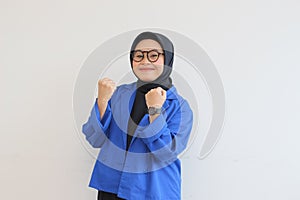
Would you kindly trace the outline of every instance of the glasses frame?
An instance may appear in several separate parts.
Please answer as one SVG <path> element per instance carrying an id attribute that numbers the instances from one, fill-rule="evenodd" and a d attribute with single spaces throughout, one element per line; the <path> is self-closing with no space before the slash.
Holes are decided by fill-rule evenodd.
<path id="1" fill-rule="evenodd" d="M 153 49 L 148 51 L 136 50 L 132 51 L 132 59 L 136 62 L 141 62 L 144 58 L 145 57 L 144 54 L 147 53 L 147 57 L 148 61 L 150 61 L 152 63 L 156 62 L 159 58 L 161 56 L 159 55 L 164 55 L 164 53 L 162 53 L 155 49 Z M 153 52 L 153 51 L 157 53 L 158 53 L 157 59 L 154 61 L 152 61 L 149 59 L 149 53 L 152 52 Z M 134 54 L 137 52 L 141 52 L 143 56 L 140 60 L 135 60 L 134 58 Z"/>

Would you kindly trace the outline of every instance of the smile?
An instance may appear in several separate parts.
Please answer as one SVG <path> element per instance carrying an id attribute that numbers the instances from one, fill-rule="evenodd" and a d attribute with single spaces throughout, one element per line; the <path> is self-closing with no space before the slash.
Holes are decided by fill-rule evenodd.
<path id="1" fill-rule="evenodd" d="M 152 68 L 141 68 L 138 70 L 143 71 L 152 71 L 156 69 Z"/>

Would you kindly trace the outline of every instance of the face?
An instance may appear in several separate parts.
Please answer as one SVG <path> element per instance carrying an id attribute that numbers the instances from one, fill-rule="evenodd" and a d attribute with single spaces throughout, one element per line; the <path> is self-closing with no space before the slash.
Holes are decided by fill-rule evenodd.
<path id="1" fill-rule="evenodd" d="M 144 56 L 142 60 L 138 62 L 133 60 L 132 62 L 133 70 L 136 76 L 141 80 L 145 82 L 150 82 L 155 80 L 162 74 L 164 66 L 164 55 L 160 54 L 159 55 L 158 59 L 154 62 L 149 61 L 147 57 L 147 53 L 143 53 Z M 138 43 L 135 49 L 135 51 L 139 50 L 144 51 L 156 50 L 160 53 L 163 53 L 163 50 L 159 43 L 154 40 L 148 39 L 144 39 Z"/>

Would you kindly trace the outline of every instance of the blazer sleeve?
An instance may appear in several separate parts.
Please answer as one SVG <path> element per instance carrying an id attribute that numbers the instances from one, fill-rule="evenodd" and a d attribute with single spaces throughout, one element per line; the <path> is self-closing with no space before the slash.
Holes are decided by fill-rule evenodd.
<path id="1" fill-rule="evenodd" d="M 138 133 L 138 137 L 142 138 L 142 140 L 147 146 L 150 151 L 154 157 L 161 161 L 168 162 L 172 162 L 176 160 L 178 155 L 186 148 L 192 127 L 193 121 L 193 113 L 185 99 L 180 104 L 179 108 L 168 122 L 166 120 L 166 115 L 161 114 L 151 123 L 143 128 L 139 128 Z"/>
<path id="2" fill-rule="evenodd" d="M 108 136 L 109 132 L 109 127 L 112 117 L 110 101 L 109 101 L 105 112 L 102 119 L 100 119 L 100 114 L 97 102 L 97 98 L 93 107 L 87 122 L 82 126 L 82 131 L 85 136 L 87 141 L 89 142 L 92 147 L 97 148 L 101 148 Z"/>

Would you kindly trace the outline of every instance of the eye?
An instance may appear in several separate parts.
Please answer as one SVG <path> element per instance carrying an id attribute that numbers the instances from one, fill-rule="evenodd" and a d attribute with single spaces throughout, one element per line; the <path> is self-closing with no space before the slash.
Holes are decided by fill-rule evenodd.
<path id="1" fill-rule="evenodd" d="M 149 54 L 150 57 L 154 57 L 158 56 L 158 52 L 154 51 L 150 51 Z"/>
<path id="2" fill-rule="evenodd" d="M 139 52 L 136 52 L 134 55 L 135 58 L 142 58 L 143 56 L 143 54 Z"/>

